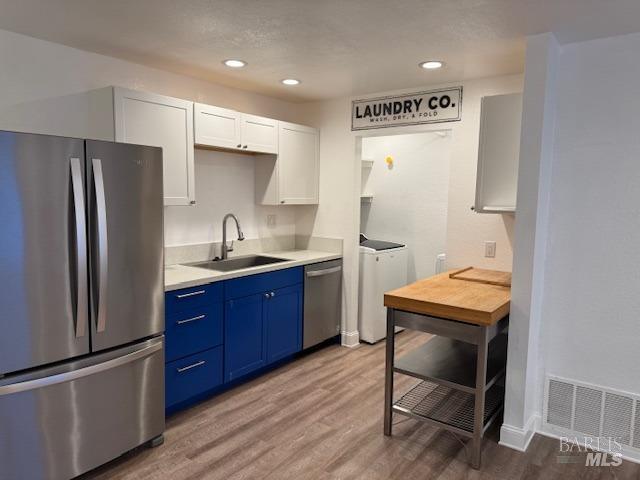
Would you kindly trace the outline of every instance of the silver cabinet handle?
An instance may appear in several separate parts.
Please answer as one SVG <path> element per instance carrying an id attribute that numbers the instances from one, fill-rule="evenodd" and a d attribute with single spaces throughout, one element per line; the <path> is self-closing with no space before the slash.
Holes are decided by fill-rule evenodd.
<path id="1" fill-rule="evenodd" d="M 308 277 L 316 277 L 330 274 L 339 272 L 342 270 L 342 266 L 338 266 L 330 268 L 321 270 L 306 271 L 306 275 Z"/>
<path id="2" fill-rule="evenodd" d="M 275 293 L 273 292 L 270 293 L 270 298 L 273 298 L 275 295 Z"/>
<path id="3" fill-rule="evenodd" d="M 181 325 L 196 321 L 206 318 L 206 315 L 203 314 L 198 316 L 182 320 L 178 320 L 176 323 L 177 325 Z"/>
<path id="4" fill-rule="evenodd" d="M 113 359 L 97 364 L 71 371 L 43 377 L 18 383 L 0 386 L 0 396 L 38 389 L 75 380 L 108 370 L 148 357 L 154 352 L 162 350 L 163 346 L 162 341 L 145 347 L 141 349 Z"/>
<path id="5" fill-rule="evenodd" d="M 202 360 L 195 363 L 181 368 L 177 368 L 177 372 L 179 373 L 183 373 L 184 372 L 192 369 L 198 367 L 205 365 L 206 361 Z"/>
<path id="6" fill-rule="evenodd" d="M 108 240 L 107 227 L 106 204 L 103 174 L 101 160 L 94 158 L 92 161 L 95 193 L 97 218 L 99 265 L 98 302 L 97 310 L 96 314 L 97 318 L 97 332 L 103 332 L 106 328 L 106 319 L 108 271 Z"/>
<path id="7" fill-rule="evenodd" d="M 184 294 L 180 294 L 176 295 L 176 298 L 181 299 L 204 294 L 207 292 L 204 290 L 199 290 L 197 291 L 196 291 Z"/>
<path id="8" fill-rule="evenodd" d="M 88 282 L 86 266 L 87 264 L 87 249 L 85 207 L 81 164 L 79 158 L 70 158 L 70 165 L 72 192 L 74 204 L 74 208 L 76 243 L 76 287 L 75 332 L 76 338 L 84 337 L 87 323 L 88 299 Z"/>
<path id="9" fill-rule="evenodd" d="M 269 293 L 265 293 L 264 296 L 265 299 L 269 299 L 270 298 L 270 294 Z"/>

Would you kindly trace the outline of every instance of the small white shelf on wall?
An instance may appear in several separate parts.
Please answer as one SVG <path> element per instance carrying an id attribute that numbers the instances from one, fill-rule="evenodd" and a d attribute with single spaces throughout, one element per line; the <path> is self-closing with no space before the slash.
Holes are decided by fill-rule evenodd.
<path id="1" fill-rule="evenodd" d="M 360 199 L 361 197 L 361 203 L 366 204 L 371 204 L 373 200 L 373 194 L 366 193 L 362 193 Z"/>
<path id="2" fill-rule="evenodd" d="M 362 168 L 372 168 L 373 166 L 374 160 L 372 159 L 366 159 L 364 158 L 360 161 L 362 162 L 361 164 Z"/>

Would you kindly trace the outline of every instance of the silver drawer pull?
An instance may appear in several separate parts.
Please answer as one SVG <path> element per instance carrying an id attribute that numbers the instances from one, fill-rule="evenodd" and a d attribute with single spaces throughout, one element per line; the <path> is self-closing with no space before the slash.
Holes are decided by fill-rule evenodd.
<path id="1" fill-rule="evenodd" d="M 179 368 L 177 370 L 178 373 L 182 373 L 191 369 L 205 365 L 206 361 L 202 360 L 190 365 L 189 365 L 185 367 Z"/>
<path id="2" fill-rule="evenodd" d="M 206 315 L 203 314 L 198 316 L 182 320 L 178 320 L 176 323 L 177 325 L 181 325 L 206 318 Z"/>
<path id="3" fill-rule="evenodd" d="M 198 291 L 191 292 L 189 293 L 176 295 L 177 298 L 180 299 L 186 298 L 199 295 L 205 294 L 207 292 L 204 290 L 200 290 Z"/>
<path id="4" fill-rule="evenodd" d="M 328 274 L 340 272 L 342 270 L 342 266 L 338 266 L 334 267 L 321 270 L 309 271 L 306 272 L 307 277 L 314 277 L 328 275 Z"/>

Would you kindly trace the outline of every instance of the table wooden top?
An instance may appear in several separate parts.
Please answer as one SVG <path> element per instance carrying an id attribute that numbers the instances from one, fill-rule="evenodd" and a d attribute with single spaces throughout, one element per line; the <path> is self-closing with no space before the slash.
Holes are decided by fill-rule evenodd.
<path id="1" fill-rule="evenodd" d="M 460 270 L 452 270 L 414 283 L 386 293 L 383 298 L 385 306 L 409 312 L 460 321 L 485 326 L 494 324 L 509 314 L 510 304 L 510 287 L 490 284 L 479 281 L 480 270 L 476 271 L 472 280 L 450 278 L 450 274 Z M 505 273 L 485 269 L 488 278 L 495 279 L 498 273 Z"/>

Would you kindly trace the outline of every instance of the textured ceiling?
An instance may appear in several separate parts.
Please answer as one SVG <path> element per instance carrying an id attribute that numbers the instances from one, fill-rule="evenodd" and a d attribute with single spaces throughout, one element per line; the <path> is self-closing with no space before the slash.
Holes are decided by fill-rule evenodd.
<path id="1" fill-rule="evenodd" d="M 561 43 L 640 31 L 640 0 L 0 0 L 0 28 L 75 47 L 264 94 L 295 100 L 310 100 L 420 86 L 456 80 L 522 72 L 524 59 L 524 36 L 553 30 Z M 416 64 L 427 59 L 441 59 L 447 63 L 440 71 L 422 71 Z M 220 63 L 227 58 L 241 58 L 250 64 L 245 68 L 233 71 Z M 278 83 L 284 77 L 299 78 L 303 83 L 296 87 L 284 87 Z"/>

